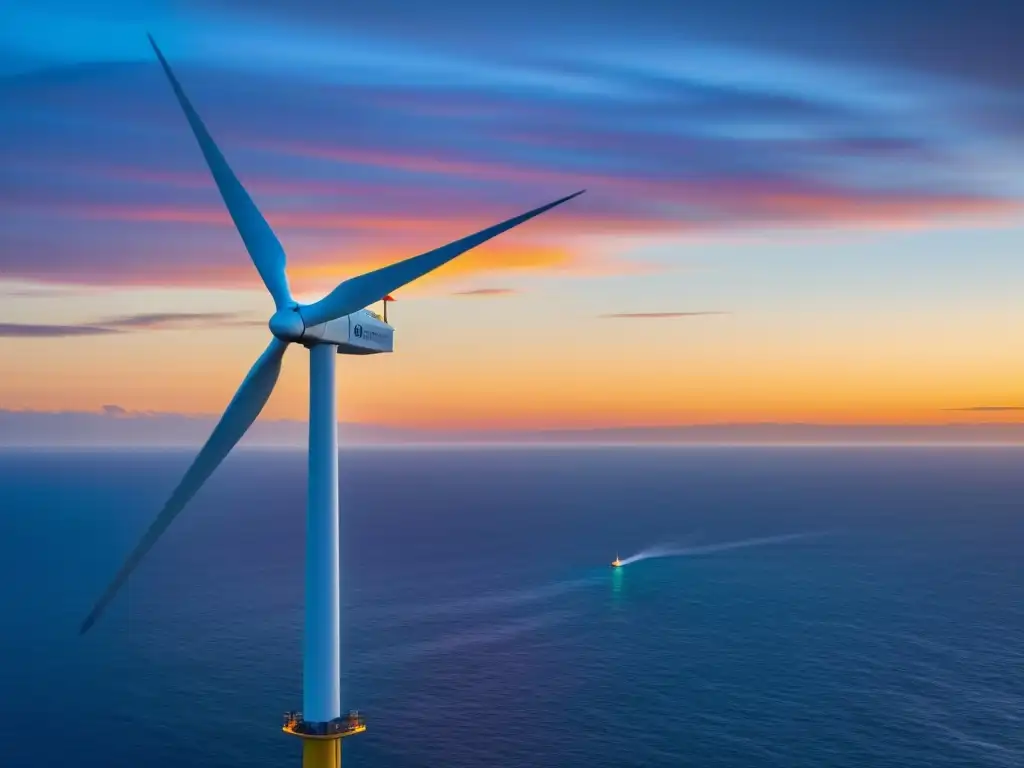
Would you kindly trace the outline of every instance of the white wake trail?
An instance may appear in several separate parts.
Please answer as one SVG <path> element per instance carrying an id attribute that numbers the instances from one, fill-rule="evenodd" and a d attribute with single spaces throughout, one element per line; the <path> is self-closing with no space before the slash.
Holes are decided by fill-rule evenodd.
<path id="1" fill-rule="evenodd" d="M 822 535 L 822 533 L 805 532 L 763 537 L 753 538 L 696 546 L 655 545 L 620 561 L 622 566 L 649 559 L 671 557 L 695 556 L 750 547 L 764 546 L 799 539 Z"/>

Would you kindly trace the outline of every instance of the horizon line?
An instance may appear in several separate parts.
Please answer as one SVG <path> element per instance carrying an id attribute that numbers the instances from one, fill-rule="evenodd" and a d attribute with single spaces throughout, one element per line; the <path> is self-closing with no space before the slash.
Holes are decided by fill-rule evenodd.
<path id="1" fill-rule="evenodd" d="M 339 445 L 339 452 L 369 449 L 437 449 L 460 448 L 586 448 L 590 449 L 611 448 L 699 448 L 703 449 L 724 448 L 1024 448 L 1024 439 L 1011 441 L 972 440 L 956 441 L 918 441 L 902 440 L 880 441 L 744 441 L 729 442 L 709 441 L 552 441 L 505 441 L 493 440 L 360 442 Z M 60 451 L 148 450 L 163 451 L 194 450 L 194 443 L 160 443 L 138 442 L 102 443 L 69 442 L 65 443 L 13 443 L 0 443 L 0 452 L 18 451 Z M 255 444 L 239 444 L 235 450 L 246 451 L 306 451 L 306 445 L 297 443 L 259 443 Z"/>

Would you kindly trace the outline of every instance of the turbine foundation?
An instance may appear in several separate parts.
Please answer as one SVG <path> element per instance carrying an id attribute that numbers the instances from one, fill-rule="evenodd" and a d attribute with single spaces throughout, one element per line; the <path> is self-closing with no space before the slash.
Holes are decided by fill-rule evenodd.
<path id="1" fill-rule="evenodd" d="M 329 740 L 323 741 L 305 740 L 303 744 L 303 757 L 302 764 L 303 768 L 341 768 L 341 740 Z"/>
<path id="2" fill-rule="evenodd" d="M 282 730 L 303 740 L 303 768 L 341 768 L 341 739 L 366 731 L 365 718 L 357 711 L 352 711 L 348 715 L 326 722 L 313 722 L 304 720 L 301 712 L 287 712 L 284 716 L 284 724 Z"/>

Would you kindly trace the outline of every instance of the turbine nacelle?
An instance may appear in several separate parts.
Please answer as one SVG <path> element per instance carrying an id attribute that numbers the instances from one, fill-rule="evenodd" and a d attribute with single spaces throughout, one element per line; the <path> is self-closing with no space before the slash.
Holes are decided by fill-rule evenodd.
<path id="1" fill-rule="evenodd" d="M 375 314 L 365 309 L 323 323 L 305 328 L 300 343 L 309 346 L 316 344 L 329 344 L 335 346 L 339 354 L 361 355 L 393 352 L 394 329 Z"/>
<path id="2" fill-rule="evenodd" d="M 298 343 L 308 347 L 317 344 L 335 345 L 339 354 L 354 354 L 358 355 L 393 352 L 394 329 L 375 313 L 365 309 L 314 325 L 306 325 L 301 313 L 302 308 L 297 305 L 279 310 L 270 318 L 269 327 L 275 338 L 286 343 Z"/>

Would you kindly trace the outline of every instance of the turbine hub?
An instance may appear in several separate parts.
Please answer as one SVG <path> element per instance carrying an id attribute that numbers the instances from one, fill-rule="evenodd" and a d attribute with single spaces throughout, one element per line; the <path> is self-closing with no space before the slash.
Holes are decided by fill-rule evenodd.
<path id="1" fill-rule="evenodd" d="M 297 306 L 280 309 L 270 318 L 269 325 L 271 333 L 280 340 L 288 342 L 296 342 L 301 340 L 305 327 Z"/>

